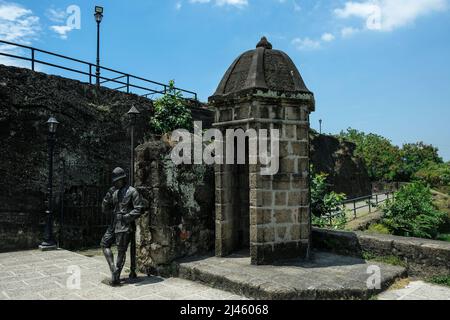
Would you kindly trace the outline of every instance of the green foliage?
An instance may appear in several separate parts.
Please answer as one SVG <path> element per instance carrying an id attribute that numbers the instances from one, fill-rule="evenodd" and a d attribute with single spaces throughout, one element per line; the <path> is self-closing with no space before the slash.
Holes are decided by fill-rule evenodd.
<path id="1" fill-rule="evenodd" d="M 345 132 L 343 131 L 336 137 L 352 142 L 356 145 L 355 155 L 363 159 L 366 165 L 370 179 L 373 181 L 403 181 L 407 182 L 413 179 L 420 180 L 433 185 L 445 185 L 450 183 L 450 163 L 444 164 L 442 159 L 438 154 L 438 149 L 432 145 L 428 145 L 422 142 L 404 144 L 402 148 L 393 145 L 391 141 L 379 135 L 369 133 L 369 134 L 350 128 Z"/>
<path id="2" fill-rule="evenodd" d="M 367 231 L 370 233 L 383 234 L 391 234 L 390 230 L 385 226 L 385 225 L 377 223 L 379 224 L 374 224 L 370 225 Z"/>
<path id="3" fill-rule="evenodd" d="M 442 158 L 439 157 L 438 153 L 438 149 L 431 145 L 424 144 L 422 141 L 417 143 L 404 144 L 401 151 L 402 159 L 402 169 L 403 181 L 408 181 L 412 178 L 415 173 L 424 168 L 430 165 L 437 164 L 442 164 L 443 162 Z"/>
<path id="4" fill-rule="evenodd" d="M 396 235 L 411 237 L 428 238 L 436 238 L 440 227 L 445 223 L 445 218 L 446 214 L 437 210 L 433 203 L 432 195 L 430 189 L 422 183 L 416 182 L 403 186 L 395 195 L 395 199 L 387 201 L 386 205 L 383 209 L 384 213 L 383 224 Z"/>
<path id="5" fill-rule="evenodd" d="M 449 286 L 450 288 L 450 275 L 446 275 L 448 276 L 436 276 L 429 279 L 428 281 L 435 284 L 440 285 Z"/>
<path id="6" fill-rule="evenodd" d="M 346 132 L 342 131 L 337 137 L 355 143 L 356 145 L 355 155 L 363 159 L 366 165 L 370 179 L 373 181 L 383 181 L 381 180 L 393 181 L 397 179 L 397 175 L 401 168 L 401 154 L 399 148 L 395 146 L 387 139 L 381 136 L 372 133 L 368 134 L 351 128 L 348 128 Z"/>
<path id="7" fill-rule="evenodd" d="M 408 265 L 402 259 L 396 256 L 392 255 L 384 256 L 380 256 L 368 251 L 363 251 L 362 256 L 364 260 L 366 260 L 384 263 L 399 266 L 405 267 Z"/>
<path id="8" fill-rule="evenodd" d="M 435 239 L 442 241 L 450 242 L 450 234 L 439 234 L 437 238 Z"/>
<path id="9" fill-rule="evenodd" d="M 327 183 L 327 179 L 328 175 L 324 173 L 314 174 L 311 183 L 311 198 L 312 220 L 313 225 L 320 227 L 333 227 L 337 229 L 343 229 L 347 221 L 345 210 L 342 207 L 342 202 L 346 200 L 345 194 L 339 194 L 329 190 L 329 186 Z M 332 212 L 333 216 L 330 220 L 329 214 Z M 313 172 L 312 167 L 310 172 Z"/>
<path id="10" fill-rule="evenodd" d="M 154 115 L 150 121 L 150 125 L 153 132 L 159 134 L 163 134 L 171 132 L 177 129 L 186 129 L 191 131 L 193 127 L 193 122 L 191 113 L 188 107 L 187 107 L 180 91 L 176 89 L 174 81 L 173 80 L 169 82 L 169 86 L 166 94 L 160 98 L 154 101 Z"/>
<path id="11" fill-rule="evenodd" d="M 413 174 L 413 178 L 428 184 L 432 186 L 450 186 L 450 162 L 444 163 L 429 163 L 425 166 L 421 168 Z"/>

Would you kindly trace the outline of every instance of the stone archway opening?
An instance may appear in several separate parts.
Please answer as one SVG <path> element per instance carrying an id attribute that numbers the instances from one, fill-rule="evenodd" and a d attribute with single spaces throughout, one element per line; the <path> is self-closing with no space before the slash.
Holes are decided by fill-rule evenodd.
<path id="1" fill-rule="evenodd" d="M 245 163 L 238 163 L 238 151 L 239 146 L 235 137 L 234 149 L 235 147 L 234 156 L 235 154 L 234 161 L 235 165 L 231 165 L 231 170 L 233 182 L 232 183 L 232 193 L 233 213 L 234 246 L 233 251 L 249 251 L 250 245 L 250 212 L 249 208 L 250 202 L 249 157 L 249 148 L 248 137 L 245 141 L 245 153 Z"/>

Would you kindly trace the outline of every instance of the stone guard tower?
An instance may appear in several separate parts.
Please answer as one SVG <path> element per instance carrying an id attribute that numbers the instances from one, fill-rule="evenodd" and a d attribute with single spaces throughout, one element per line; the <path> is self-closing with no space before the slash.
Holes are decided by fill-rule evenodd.
<path id="1" fill-rule="evenodd" d="M 225 74 L 214 95 L 209 98 L 210 105 L 215 108 L 215 127 L 221 130 L 225 138 L 227 129 L 278 129 L 280 133 L 279 156 L 280 167 L 278 173 L 271 176 L 261 175 L 260 169 L 262 165 L 237 165 L 216 165 L 216 256 L 225 256 L 243 249 L 250 249 L 251 264 L 269 264 L 278 259 L 308 257 L 309 253 L 311 230 L 309 176 L 309 114 L 315 110 L 314 94 L 307 89 L 298 70 L 290 58 L 282 51 L 274 50 L 266 38 L 262 38 L 255 49 L 244 53 L 236 59 Z"/>

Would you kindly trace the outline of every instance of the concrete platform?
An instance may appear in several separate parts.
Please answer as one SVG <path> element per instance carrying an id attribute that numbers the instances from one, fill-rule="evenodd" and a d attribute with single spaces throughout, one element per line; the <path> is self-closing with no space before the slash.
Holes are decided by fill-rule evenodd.
<path id="1" fill-rule="evenodd" d="M 244 253 L 238 253 L 225 258 L 220 258 L 212 256 L 205 256 L 187 259 L 179 261 L 179 277 L 188 280 L 192 280 L 219 289 L 229 291 L 233 293 L 255 299 L 297 300 L 360 299 L 368 299 L 385 290 L 399 278 L 406 276 L 406 270 L 402 267 L 375 262 L 368 262 L 361 259 L 321 252 L 315 252 L 313 261 L 308 262 L 297 260 L 292 260 L 270 266 L 254 266 L 250 264 L 250 257 Z M 368 280 L 374 273 L 379 266 L 380 286 L 373 289 L 368 287 Z"/>

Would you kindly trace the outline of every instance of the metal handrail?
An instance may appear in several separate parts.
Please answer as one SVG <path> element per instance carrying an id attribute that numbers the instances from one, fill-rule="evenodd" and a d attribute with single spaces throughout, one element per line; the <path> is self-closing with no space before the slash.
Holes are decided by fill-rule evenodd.
<path id="1" fill-rule="evenodd" d="M 123 85 L 115 90 L 126 88 L 128 93 L 130 92 L 130 88 L 134 88 L 143 90 L 149 92 L 141 96 L 147 97 L 153 94 L 167 94 L 167 90 L 169 85 L 126 73 L 113 69 L 101 66 L 99 66 L 100 69 L 119 74 L 120 76 L 113 78 L 109 78 L 102 76 L 98 76 L 92 72 L 92 67 L 96 67 L 96 64 L 48 51 L 21 44 L 11 42 L 0 39 L 0 43 L 21 48 L 28 49 L 31 51 L 31 58 L 7 53 L 5 52 L 0 52 L 0 55 L 8 57 L 32 62 L 31 63 L 31 69 L 35 71 L 35 64 L 37 63 L 53 67 L 80 74 L 89 76 L 89 83 L 92 84 L 92 77 L 105 81 L 100 82 L 103 83 L 111 82 Z M 47 54 L 56 57 L 61 58 L 86 65 L 89 67 L 89 72 L 79 70 L 36 59 L 36 52 Z M 162 87 L 161 90 L 157 90 L 130 83 L 130 79 L 134 79 Z M 191 95 L 195 101 L 198 97 L 196 92 L 174 87 L 175 90 Z M 125 82 L 118 81 L 118 79 L 124 78 L 125 76 L 128 80 Z"/>
<path id="2" fill-rule="evenodd" d="M 381 203 L 385 202 L 389 199 L 389 195 L 392 195 L 392 199 L 394 197 L 395 191 L 387 191 L 370 195 L 351 199 L 345 200 L 340 203 L 339 207 L 343 206 L 343 210 L 345 210 L 345 205 L 353 203 L 353 208 L 352 208 L 354 219 L 358 218 L 357 217 L 357 210 L 368 207 L 369 209 L 369 213 L 371 213 L 373 204 L 372 205 L 372 200 L 375 196 L 375 206 L 377 206 Z M 330 227 L 332 224 L 332 219 L 337 215 L 341 214 L 342 210 L 336 210 L 332 212 L 327 212 L 323 217 L 330 219 Z M 366 205 L 356 206 L 356 203 L 363 200 L 368 200 Z M 386 195 L 386 199 L 379 200 L 379 196 L 384 196 L 382 195 Z"/>

